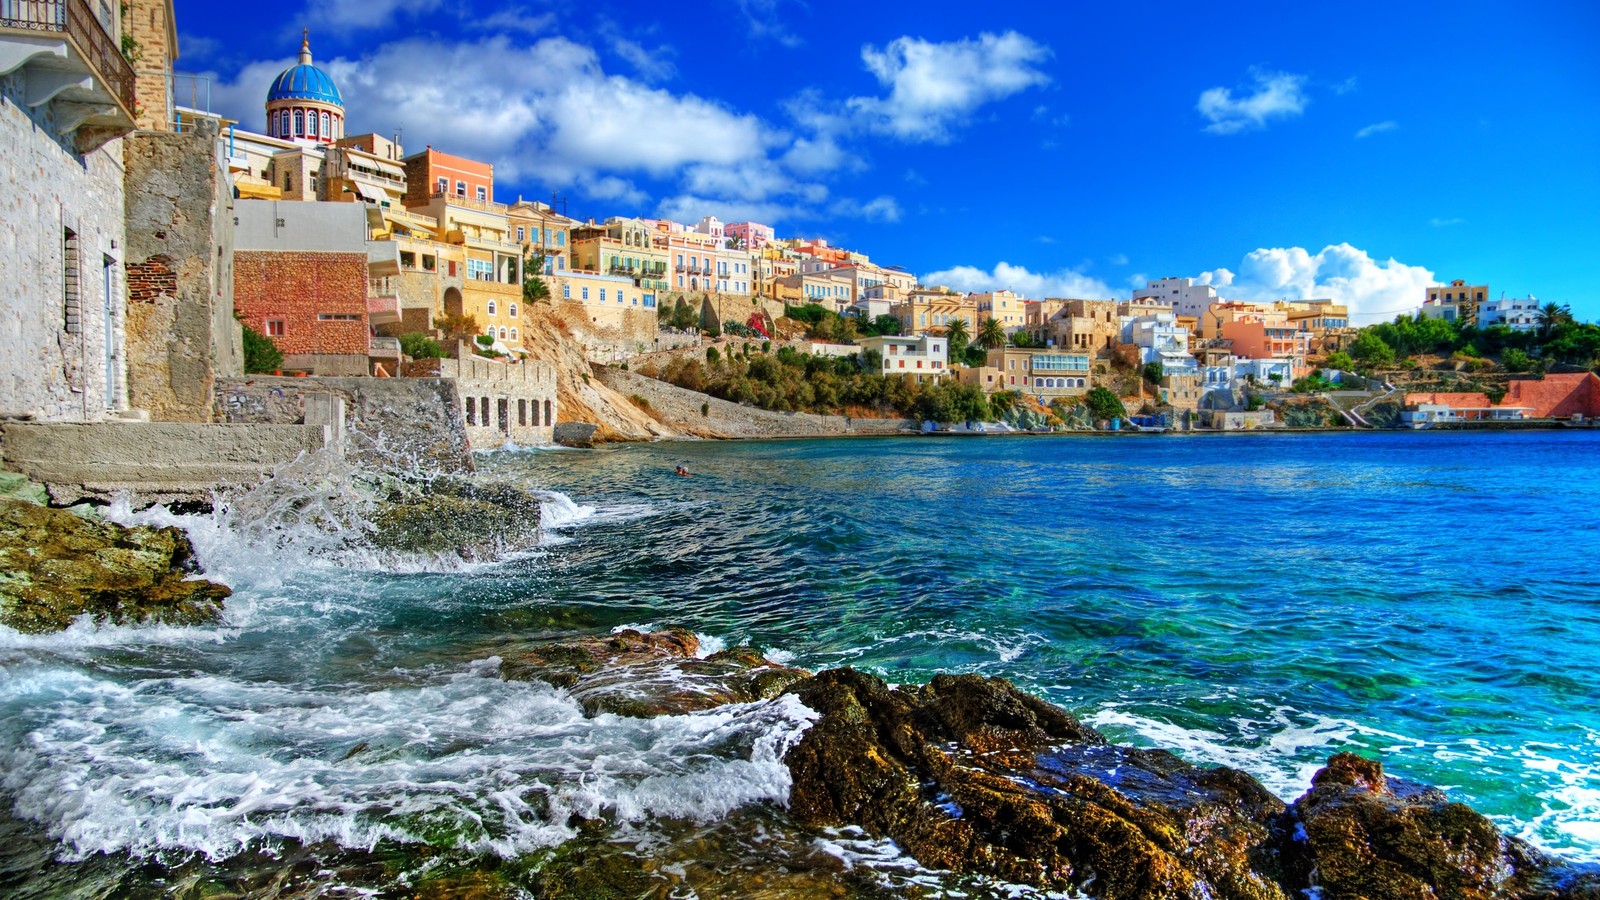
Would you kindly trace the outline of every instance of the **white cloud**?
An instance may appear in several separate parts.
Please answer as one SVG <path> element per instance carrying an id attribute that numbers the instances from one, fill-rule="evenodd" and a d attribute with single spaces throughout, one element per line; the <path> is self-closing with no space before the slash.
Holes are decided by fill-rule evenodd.
<path id="1" fill-rule="evenodd" d="M 372 28 L 386 25 L 401 15 L 415 17 L 439 8 L 444 0 L 361 0 L 357 2 L 315 2 L 308 5 L 304 14 L 309 21 L 337 28 Z"/>
<path id="2" fill-rule="evenodd" d="M 999 35 L 983 33 L 978 38 L 939 43 L 902 35 L 881 49 L 869 45 L 862 47 L 861 58 L 866 67 L 890 93 L 884 97 L 853 97 L 845 103 L 866 128 L 909 141 L 943 142 L 981 106 L 1048 82 L 1049 77 L 1036 66 L 1051 56 L 1050 49 L 1013 30 Z"/>
<path id="3" fill-rule="evenodd" d="M 785 0 L 736 0 L 736 4 L 745 18 L 751 38 L 772 40 L 781 45 L 790 49 L 800 47 L 804 42 L 797 32 L 786 24 Z M 803 2 L 797 1 L 793 4 L 803 9 L 807 8 Z"/>
<path id="4" fill-rule="evenodd" d="M 1342 96 L 1355 91 L 1358 87 L 1358 80 L 1357 76 L 1351 76 L 1342 82 L 1334 85 L 1332 89 L 1336 95 Z"/>
<path id="5" fill-rule="evenodd" d="M 1421 306 L 1425 288 L 1436 283 L 1433 272 L 1423 267 L 1404 264 L 1392 258 L 1381 261 L 1347 243 L 1329 245 L 1314 254 L 1301 247 L 1256 249 L 1244 257 L 1237 273 L 1221 267 L 1199 275 L 1200 283 L 1216 285 L 1224 299 L 1265 302 L 1281 299 L 1330 299 L 1348 306 L 1352 318 L 1365 325 Z"/>
<path id="6" fill-rule="evenodd" d="M 1130 260 L 1126 254 L 1122 253 L 1117 253 L 1108 258 L 1108 262 L 1114 266 L 1125 266 L 1129 264 Z"/>
<path id="7" fill-rule="evenodd" d="M 1466 223 L 1465 219 L 1457 217 L 1451 217 L 1447 218 L 1439 217 L 1435 217 L 1430 220 L 1430 225 L 1437 228 L 1444 227 L 1448 227 Z"/>
<path id="8" fill-rule="evenodd" d="M 672 48 L 662 45 L 650 51 L 637 42 L 618 36 L 610 38 L 610 45 L 613 52 L 627 63 L 647 82 L 660 82 L 669 80 L 675 76 L 677 71 L 673 58 L 676 54 Z"/>
<path id="9" fill-rule="evenodd" d="M 530 14 L 520 9 L 505 9 L 476 20 L 474 24 L 484 31 L 493 33 L 497 32 L 514 31 L 529 35 L 541 34 L 553 27 L 556 21 L 555 13 Z"/>
<path id="10" fill-rule="evenodd" d="M 1201 94 L 1196 109 L 1210 122 L 1203 130 L 1216 134 L 1231 134 L 1265 127 L 1269 120 L 1299 116 L 1310 101 L 1304 91 L 1305 76 L 1253 68 L 1251 72 L 1255 92 L 1235 99 L 1230 89 L 1222 87 L 1209 88 Z"/>
<path id="11" fill-rule="evenodd" d="M 1035 273 L 1026 268 L 1001 261 L 990 272 L 971 266 L 959 266 L 926 274 L 920 281 L 927 285 L 942 285 L 963 292 L 981 292 L 1003 289 L 1011 290 L 1028 299 L 1061 298 L 1108 299 L 1116 295 L 1104 282 L 1071 269 L 1064 269 L 1051 273 Z"/>
<path id="12" fill-rule="evenodd" d="M 836 217 L 858 219 L 878 223 L 894 223 L 900 221 L 901 210 L 896 200 L 890 196 L 884 195 L 865 202 L 845 198 L 837 201 L 830 207 L 829 212 Z"/>
<path id="13" fill-rule="evenodd" d="M 1373 135 L 1395 130 L 1399 127 L 1395 121 L 1387 120 L 1366 126 L 1357 131 L 1355 135 L 1355 139 L 1363 139 Z"/>
<path id="14" fill-rule="evenodd" d="M 755 117 L 691 94 L 676 94 L 603 71 L 593 49 L 553 36 L 526 47 L 500 35 L 457 44 L 415 37 L 381 45 L 361 60 L 337 59 L 320 62 L 341 87 L 349 115 L 348 132 L 404 130 L 405 141 L 412 151 L 427 143 L 470 158 L 494 162 L 497 176 L 508 179 L 540 178 L 554 186 L 598 184 L 600 176 L 641 174 L 670 179 L 692 166 L 732 166 L 765 159 L 769 150 L 783 143 L 783 136 Z M 215 79 L 214 100 L 221 112 L 259 129 L 267 86 L 289 60 L 250 63 L 232 80 Z"/>

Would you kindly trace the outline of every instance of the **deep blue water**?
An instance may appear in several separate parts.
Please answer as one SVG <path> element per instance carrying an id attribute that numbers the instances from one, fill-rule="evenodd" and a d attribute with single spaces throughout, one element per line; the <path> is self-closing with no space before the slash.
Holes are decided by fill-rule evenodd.
<path id="1" fill-rule="evenodd" d="M 1543 847 L 1593 861 L 1600 857 L 1600 433 L 1540 432 L 1086 438 L 901 438 L 795 442 L 683 443 L 495 454 L 480 469 L 566 494 L 546 505 L 551 541 L 539 551 L 493 565 L 451 566 L 323 553 L 315 528 L 262 533 L 236 518 L 184 519 L 211 571 L 237 588 L 223 625 L 211 629 L 81 628 L 39 639 L 0 630 L 0 807 L 0 886 L 22 895 L 114 896 L 140 859 L 169 864 L 323 839 L 351 849 L 417 841 L 512 860 L 570 840 L 569 814 L 608 817 L 622 838 L 649 846 L 664 822 L 716 823 L 780 806 L 788 788 L 780 752 L 806 725 L 806 711 L 778 702 L 660 721 L 585 717 L 564 691 L 498 678 L 497 656 L 525 643 L 634 625 L 683 625 L 724 644 L 750 643 L 806 669 L 856 665 L 902 683 L 949 671 L 1001 675 L 1075 712 L 1119 741 L 1166 746 L 1193 762 L 1237 765 L 1291 800 L 1330 753 L 1351 749 L 1381 759 L 1392 774 L 1438 785 Z M 800 835 L 815 852 L 900 866 L 881 845 Z M 777 852 L 738 847 L 756 869 Z"/>

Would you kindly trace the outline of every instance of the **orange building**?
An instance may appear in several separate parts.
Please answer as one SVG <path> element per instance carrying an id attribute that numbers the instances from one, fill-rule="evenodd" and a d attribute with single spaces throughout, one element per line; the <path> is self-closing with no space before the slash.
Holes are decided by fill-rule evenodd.
<path id="1" fill-rule="evenodd" d="M 434 198 L 446 198 L 463 205 L 493 203 L 493 165 L 472 160 L 435 150 L 430 146 L 425 151 L 404 158 L 406 190 L 404 205 L 410 210 L 428 205 Z"/>

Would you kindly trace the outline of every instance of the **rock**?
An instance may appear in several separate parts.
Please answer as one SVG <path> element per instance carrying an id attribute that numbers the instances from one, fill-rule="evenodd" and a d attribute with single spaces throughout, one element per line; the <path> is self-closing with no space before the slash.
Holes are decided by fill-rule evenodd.
<path id="1" fill-rule="evenodd" d="M 78 615 L 89 614 L 95 621 L 121 624 L 155 622 L 180 626 L 215 622 L 231 589 L 223 585 L 188 577 L 198 571 L 191 544 L 179 528 L 125 527 L 14 499 L 0 498 L 0 623 L 28 634 L 64 630 Z"/>
<path id="2" fill-rule="evenodd" d="M 1064 711 L 1022 693 L 1005 681 L 974 676 L 938 676 L 924 687 L 892 690 L 877 678 L 847 669 L 826 671 L 790 690 L 822 716 L 785 759 L 794 778 L 790 812 L 812 828 L 856 824 L 872 835 L 890 837 L 925 866 L 977 873 L 1055 890 L 1078 889 L 1100 898 L 1238 898 L 1282 900 L 1288 896 L 1272 875 L 1271 857 L 1283 804 L 1250 777 L 1234 770 L 1194 768 L 1166 752 L 1117 747 Z"/>
<path id="3" fill-rule="evenodd" d="M 49 501 L 48 491 L 43 485 L 32 482 L 24 475 L 12 472 L 0 471 L 0 497 L 22 500 L 39 506 L 48 505 Z"/>
<path id="4" fill-rule="evenodd" d="M 710 709 L 729 703 L 749 702 L 775 697 L 810 673 L 764 660 L 754 648 L 742 647 L 719 652 L 703 659 L 697 658 L 699 639 L 687 629 L 671 628 L 648 633 L 628 629 L 613 635 L 540 645 L 526 650 L 502 654 L 502 675 L 515 680 L 540 680 L 568 690 L 590 715 L 603 712 L 639 717 L 682 714 Z"/>
<path id="5" fill-rule="evenodd" d="M 538 547 L 540 538 L 541 497 L 513 483 L 450 478 L 446 477 L 419 484 L 396 482 L 372 515 L 374 547 L 381 550 L 444 556 L 454 555 L 469 560 L 491 560 Z"/>
<path id="6" fill-rule="evenodd" d="M 1519 840 L 1502 835 L 1490 821 L 1463 804 L 1449 801 L 1441 791 L 1385 777 L 1381 764 L 1349 753 L 1336 754 L 1313 778 L 1313 787 L 1292 806 L 1301 829 L 1285 852 L 1287 864 L 1305 873 L 1326 900 L 1361 897 L 1371 900 L 1401 900 L 1405 898 L 1451 898 L 1467 900 L 1507 897 L 1600 897 L 1600 880 L 1554 867 L 1549 859 Z"/>

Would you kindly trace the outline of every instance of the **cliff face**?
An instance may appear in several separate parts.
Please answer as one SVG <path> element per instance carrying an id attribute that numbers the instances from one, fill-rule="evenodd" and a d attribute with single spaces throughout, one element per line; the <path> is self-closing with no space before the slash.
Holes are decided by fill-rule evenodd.
<path id="1" fill-rule="evenodd" d="M 533 357 L 554 367 L 557 379 L 558 422 L 589 422 L 597 425 L 596 438 L 600 440 L 629 441 L 680 436 L 676 432 L 630 402 L 627 397 L 601 383 L 593 374 L 577 332 L 583 323 L 574 321 L 556 305 L 538 303 L 526 305 L 523 313 L 525 328 L 523 343 Z"/>

